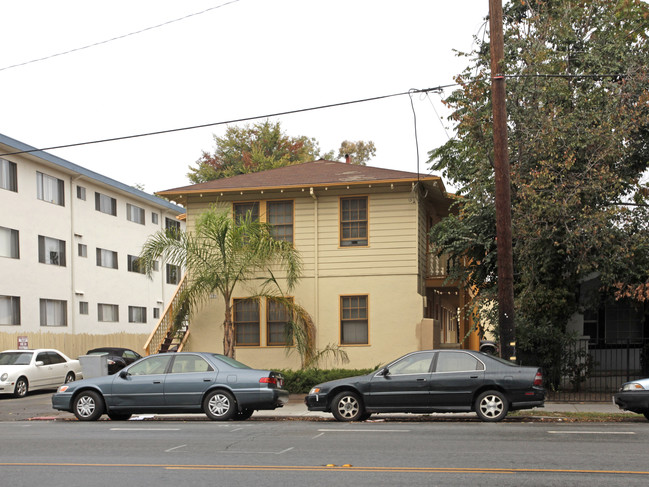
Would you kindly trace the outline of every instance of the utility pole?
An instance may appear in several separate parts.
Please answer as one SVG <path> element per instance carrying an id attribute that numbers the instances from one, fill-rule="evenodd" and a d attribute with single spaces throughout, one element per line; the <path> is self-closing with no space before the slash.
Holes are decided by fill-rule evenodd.
<path id="1" fill-rule="evenodd" d="M 504 45 L 502 0 L 489 0 L 491 65 L 494 153 L 495 191 L 497 247 L 499 326 L 500 333 L 501 357 L 510 360 L 516 360 L 515 341 L 513 274 L 511 218 L 510 172 L 509 168 L 505 85 L 504 68 Z"/>

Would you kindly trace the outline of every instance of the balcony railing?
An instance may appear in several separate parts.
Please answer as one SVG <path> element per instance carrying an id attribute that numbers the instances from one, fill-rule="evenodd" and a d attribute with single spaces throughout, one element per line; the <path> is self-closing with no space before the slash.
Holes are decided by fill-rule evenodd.
<path id="1" fill-rule="evenodd" d="M 438 277 L 447 277 L 450 273 L 455 264 L 454 259 L 451 258 L 445 255 L 439 256 L 433 252 L 429 252 L 427 258 L 427 277 L 431 278 Z"/>

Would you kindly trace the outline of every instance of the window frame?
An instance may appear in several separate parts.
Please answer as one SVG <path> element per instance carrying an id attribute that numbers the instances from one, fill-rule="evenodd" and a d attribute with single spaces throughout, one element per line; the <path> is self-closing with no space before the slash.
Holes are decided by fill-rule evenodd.
<path id="1" fill-rule="evenodd" d="M 78 185 L 76 187 L 77 200 L 78 199 L 85 201 L 86 201 L 86 188 L 82 186 Z"/>
<path id="2" fill-rule="evenodd" d="M 143 306 L 132 306 L 128 305 L 128 323 L 142 323 L 147 324 L 147 308 Z"/>
<path id="3" fill-rule="evenodd" d="M 181 267 L 173 264 L 167 263 L 165 266 L 165 275 L 166 273 L 165 279 L 167 284 L 176 285 L 180 284 L 181 276 Z M 176 272 L 176 276 L 175 280 L 170 280 L 170 276 L 173 275 L 172 270 Z"/>
<path id="4" fill-rule="evenodd" d="M 249 210 L 252 221 L 261 221 L 261 206 L 260 201 L 256 200 L 252 200 L 250 201 L 241 201 L 232 203 L 232 214 L 236 225 L 238 225 L 242 218 L 246 218 Z M 237 208 L 245 208 L 242 214 Z"/>
<path id="5" fill-rule="evenodd" d="M 339 197 L 339 248 L 346 248 L 369 247 L 369 195 L 356 195 L 354 196 Z M 352 200 L 365 201 L 365 219 L 345 219 L 345 212 L 351 212 L 355 210 L 351 209 L 344 209 L 344 202 L 351 202 Z M 344 237 L 346 231 L 345 226 L 346 224 L 350 225 L 364 225 L 365 233 L 365 237 Z M 361 228 L 360 226 L 356 230 Z"/>
<path id="6" fill-rule="evenodd" d="M 96 247 L 96 266 L 109 269 L 119 269 L 118 260 L 118 252 L 107 249 Z M 105 265 L 104 260 L 103 254 L 104 252 L 112 254 L 112 258 L 114 265 Z"/>
<path id="7" fill-rule="evenodd" d="M 68 327 L 68 318 L 67 301 L 54 299 L 41 298 L 39 299 L 40 325 L 42 327 Z M 48 311 L 47 309 L 48 305 L 53 305 L 61 309 L 54 309 L 53 312 L 62 314 L 54 318 L 60 318 L 61 323 L 56 323 L 52 324 L 48 323 Z M 45 315 L 43 312 L 45 309 Z"/>
<path id="8" fill-rule="evenodd" d="M 105 323 L 119 323 L 119 304 L 101 303 L 97 303 L 97 311 L 98 313 L 97 318 L 98 322 Z M 111 315 L 114 311 L 114 319 L 107 319 L 104 316 L 105 312 L 103 311 L 106 309 L 111 309 Z"/>
<path id="9" fill-rule="evenodd" d="M 126 203 L 126 210 L 127 220 L 138 224 L 145 225 L 146 221 L 146 214 L 145 209 L 138 206 L 130 203 Z"/>
<path id="10" fill-rule="evenodd" d="M 20 243 L 19 230 L 13 229 L 8 227 L 0 226 L 0 232 L 7 231 L 8 251 L 7 255 L 0 253 L 0 257 L 14 259 L 20 259 Z M 0 248 L 2 248 L 1 244 Z"/>
<path id="11" fill-rule="evenodd" d="M 287 336 L 286 329 L 290 320 L 290 309 L 288 309 L 281 303 L 275 301 L 270 298 L 266 298 L 266 346 L 271 347 L 281 347 L 294 346 L 294 342 L 291 336 Z M 271 321 L 271 306 L 275 305 L 282 306 L 286 309 L 286 320 L 277 320 Z M 283 338 L 281 342 L 277 342 L 271 341 L 271 335 L 278 333 L 275 331 L 271 333 L 271 325 L 278 326 L 283 325 L 284 329 L 282 334 Z M 287 297 L 286 299 L 294 303 L 294 297 Z M 286 339 L 290 337 L 290 341 Z"/>
<path id="12" fill-rule="evenodd" d="M 234 343 L 236 347 L 257 347 L 261 346 L 261 311 L 260 300 L 255 298 L 233 298 L 232 303 L 232 320 L 234 328 Z M 248 321 L 238 320 L 239 311 L 236 305 L 244 303 L 256 303 L 257 321 Z M 255 325 L 256 323 L 256 343 L 251 341 L 240 343 L 238 339 L 239 337 L 239 326 L 247 326 L 254 330 Z M 245 334 L 242 332 L 243 335 L 249 335 L 254 337 L 255 333 L 250 334 L 250 333 Z M 254 309 L 250 311 L 254 314 Z M 242 310 L 243 312 L 247 312 L 247 310 Z"/>
<path id="13" fill-rule="evenodd" d="M 37 182 L 37 199 L 60 206 L 65 206 L 65 184 L 63 180 L 45 173 L 36 170 Z M 53 192 L 49 199 L 46 199 L 46 188 Z M 50 184 L 45 185 L 46 182 Z"/>
<path id="14" fill-rule="evenodd" d="M 16 163 L 0 157 L 0 189 L 3 189 L 14 192 L 18 192 L 17 177 L 17 165 Z"/>
<path id="15" fill-rule="evenodd" d="M 61 267 L 67 267 L 66 256 L 66 241 L 41 235 L 38 235 L 38 262 L 48 265 L 53 265 Z M 58 245 L 58 250 L 56 251 L 49 250 L 49 255 L 46 255 L 47 246 L 46 244 L 48 241 Z M 57 254 L 56 262 L 53 261 L 52 256 L 53 252 Z"/>
<path id="16" fill-rule="evenodd" d="M 20 296 L 4 295 L 0 295 L 0 301 L 5 301 L 7 304 L 7 308 L 8 312 L 7 314 L 9 322 L 4 322 L 0 321 L 0 326 L 21 326 L 21 300 Z M 0 320 L 4 318 L 2 316 L 0 313 Z"/>
<path id="17" fill-rule="evenodd" d="M 369 294 L 352 294 L 350 295 L 339 295 L 339 321 L 340 325 L 339 332 L 339 342 L 341 346 L 366 346 L 370 344 L 369 307 Z M 345 339 L 345 324 L 351 324 L 351 322 L 365 322 L 366 335 L 367 335 L 365 342 L 352 341 L 346 342 Z M 365 304 L 364 308 L 359 307 L 353 308 L 351 306 L 345 307 L 345 299 L 350 299 L 352 298 L 364 298 Z M 345 309 L 365 309 L 365 318 L 353 317 L 345 318 Z"/>
<path id="18" fill-rule="evenodd" d="M 99 192 L 95 192 L 95 210 L 105 214 L 113 216 L 117 216 L 117 199 L 107 195 Z M 106 208 L 106 204 L 109 204 L 110 208 Z"/>
<path id="19" fill-rule="evenodd" d="M 136 256 L 128 254 L 127 257 L 127 271 L 130 272 L 142 274 L 146 274 L 142 266 L 139 264 L 140 258 Z"/>
<path id="20" fill-rule="evenodd" d="M 294 243 L 295 210 L 295 204 L 294 200 L 267 200 L 265 203 L 266 222 L 270 227 L 272 235 L 274 239 L 287 242 L 293 245 Z M 276 205 L 286 205 L 290 203 L 290 223 L 273 223 L 271 217 L 271 208 Z M 290 227 L 290 239 L 284 234 L 278 237 L 275 233 L 277 228 L 286 228 Z M 289 215 L 284 212 L 281 216 Z"/>

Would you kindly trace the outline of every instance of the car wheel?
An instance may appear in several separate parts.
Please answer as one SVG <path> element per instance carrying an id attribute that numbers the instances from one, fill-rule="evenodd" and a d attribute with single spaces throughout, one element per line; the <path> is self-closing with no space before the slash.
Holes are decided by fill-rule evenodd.
<path id="1" fill-rule="evenodd" d="M 358 421 L 365 414 L 359 397 L 356 393 L 349 391 L 345 391 L 335 396 L 332 403 L 332 413 L 338 421 Z"/>
<path id="2" fill-rule="evenodd" d="M 236 412 L 236 413 L 233 418 L 233 420 L 237 421 L 241 421 L 246 420 L 250 418 L 254 412 L 254 410 L 252 409 L 243 409 L 241 410 Z"/>
<path id="3" fill-rule="evenodd" d="M 359 417 L 359 421 L 364 421 L 368 420 L 371 416 L 372 413 L 365 412 Z"/>
<path id="4" fill-rule="evenodd" d="M 20 377 L 16 382 L 14 391 L 13 396 L 17 398 L 20 398 L 26 396 L 29 388 L 27 379 L 24 377 Z"/>
<path id="5" fill-rule="evenodd" d="M 65 382 L 66 384 L 72 382 L 76 380 L 76 377 L 74 373 L 73 372 L 69 372 L 66 376 L 65 378 Z"/>
<path id="6" fill-rule="evenodd" d="M 110 419 L 114 421 L 125 421 L 130 419 L 132 415 L 133 414 L 125 413 L 121 413 L 109 412 L 107 414 Z"/>
<path id="7" fill-rule="evenodd" d="M 643 414 L 648 421 L 649 419 L 649 411 L 645 412 Z"/>
<path id="8" fill-rule="evenodd" d="M 492 390 L 482 393 L 477 399 L 475 403 L 475 410 L 478 416 L 482 421 L 491 422 L 497 422 L 502 420 L 508 414 L 509 404 L 506 397 L 501 392 Z"/>
<path id="9" fill-rule="evenodd" d="M 210 420 L 217 420 L 224 421 L 232 419 L 235 415 L 237 411 L 236 401 L 232 394 L 226 391 L 218 390 L 209 393 L 203 401 L 203 410 Z"/>
<path id="10" fill-rule="evenodd" d="M 83 391 L 74 399 L 73 406 L 73 412 L 79 421 L 96 421 L 104 412 L 104 403 L 100 394 L 93 391 Z"/>

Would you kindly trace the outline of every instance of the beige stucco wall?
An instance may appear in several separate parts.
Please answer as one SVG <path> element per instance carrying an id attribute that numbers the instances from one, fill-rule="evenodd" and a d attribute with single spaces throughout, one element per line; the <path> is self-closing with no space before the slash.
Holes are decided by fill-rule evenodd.
<path id="1" fill-rule="evenodd" d="M 418 199 L 407 187 L 317 189 L 311 197 L 310 191 L 280 191 L 219 197 L 219 204 L 229 209 L 232 201 L 250 201 L 264 199 L 292 199 L 294 203 L 294 244 L 301 254 L 304 265 L 303 276 L 297 288 L 289 294 L 312 315 L 317 329 L 317 347 L 321 349 L 328 345 L 340 345 L 340 295 L 368 295 L 369 311 L 369 345 L 341 346 L 351 361 L 347 364 L 326 361 L 319 364 L 324 367 L 373 367 L 420 347 L 419 325 L 423 316 L 423 298 L 421 294 L 421 253 L 422 219 Z M 365 247 L 339 247 L 339 199 L 344 196 L 367 195 L 369 205 L 369 245 Z M 208 302 L 191 320 L 189 341 L 185 349 L 222 351 L 224 306 L 219 295 Z M 285 347 L 265 347 L 265 309 L 261 306 L 261 347 L 236 347 L 236 358 L 254 367 L 297 368 L 301 365 L 296 353 L 287 356 Z M 217 201 L 213 197 L 191 197 L 188 203 L 188 229 L 192 228 L 198 215 Z M 239 287 L 234 295 L 240 298 L 254 294 L 251 288 Z"/>

